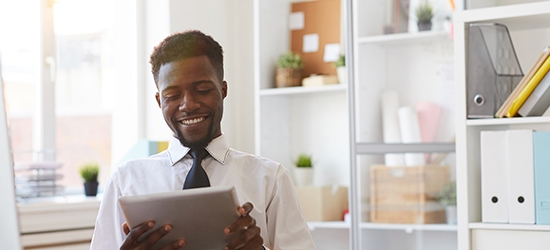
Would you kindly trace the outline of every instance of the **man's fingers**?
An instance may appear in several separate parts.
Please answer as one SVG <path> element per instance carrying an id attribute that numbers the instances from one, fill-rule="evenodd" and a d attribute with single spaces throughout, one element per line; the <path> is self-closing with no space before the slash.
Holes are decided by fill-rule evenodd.
<path id="1" fill-rule="evenodd" d="M 150 234 L 141 242 L 139 242 L 140 245 L 151 246 L 153 245 L 163 237 L 169 233 L 172 229 L 171 225 L 164 225 L 156 230 Z"/>
<path id="2" fill-rule="evenodd" d="M 247 215 L 252 211 L 253 207 L 252 203 L 248 202 L 247 202 L 244 204 L 238 209 L 240 214 L 241 214 L 241 216 Z"/>
<path id="3" fill-rule="evenodd" d="M 125 235 L 128 235 L 130 231 L 130 229 L 127 223 L 128 222 L 124 222 L 122 225 L 123 233 L 124 231 Z"/>
<path id="4" fill-rule="evenodd" d="M 171 245 L 166 246 L 160 250 L 172 250 L 179 249 L 185 246 L 185 241 L 182 239 L 179 240 L 175 242 Z"/>
<path id="5" fill-rule="evenodd" d="M 227 245 L 227 249 L 252 249 L 256 250 L 260 248 L 263 244 L 263 240 L 261 236 L 260 235 L 260 228 L 254 226 L 254 227 L 243 230 L 240 234 L 240 235 Z"/>
<path id="6" fill-rule="evenodd" d="M 247 216 L 240 217 L 238 220 L 227 227 L 225 228 L 224 233 L 227 235 L 229 235 L 242 229 L 249 228 L 250 228 L 256 225 L 255 219 L 250 216 L 247 215 Z"/>
<path id="7" fill-rule="evenodd" d="M 137 241 L 140 236 L 147 231 L 153 228 L 154 226 L 154 222 L 152 221 L 147 221 L 149 222 L 144 222 L 129 231 L 129 232 L 126 239 L 121 247 L 121 249 L 131 249 L 132 245 L 133 246 L 139 245 Z M 124 228 L 124 223 L 123 226 Z"/>

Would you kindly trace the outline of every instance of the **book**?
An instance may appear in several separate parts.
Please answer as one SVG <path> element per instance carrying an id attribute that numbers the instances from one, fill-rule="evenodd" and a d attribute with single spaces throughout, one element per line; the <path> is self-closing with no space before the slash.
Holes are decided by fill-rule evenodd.
<path id="1" fill-rule="evenodd" d="M 523 117 L 532 116 L 542 116 L 546 110 L 550 107 L 550 74 L 547 73 L 530 95 L 525 102 L 518 111 L 518 114 Z"/>
<path id="2" fill-rule="evenodd" d="M 508 109 L 506 116 L 508 117 L 512 117 L 516 116 L 517 112 L 539 83 L 546 74 L 550 68 L 550 57 L 547 57 L 544 62 L 525 86 L 520 92 L 517 97 L 513 100 Z"/>
<path id="3" fill-rule="evenodd" d="M 543 49 L 543 51 L 539 57 L 526 75 L 522 79 L 514 89 L 497 112 L 495 116 L 498 118 L 502 118 L 506 116 L 508 110 L 512 102 L 518 95 L 532 77 L 548 57 L 550 54 L 550 46 L 548 46 Z"/>

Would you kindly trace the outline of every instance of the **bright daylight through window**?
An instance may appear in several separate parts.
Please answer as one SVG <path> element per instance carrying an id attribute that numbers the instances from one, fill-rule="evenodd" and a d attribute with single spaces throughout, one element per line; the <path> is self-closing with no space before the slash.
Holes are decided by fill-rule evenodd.
<path id="1" fill-rule="evenodd" d="M 69 0 L 55 1 L 43 1 L 53 5 L 53 25 L 44 25 L 44 17 L 48 18 L 47 8 L 38 6 L 40 1 L 11 1 L 1 0 L 0 5 L 0 55 L 2 60 L 14 159 L 16 166 L 26 163 L 41 161 L 54 161 L 62 164 L 53 174 L 57 189 L 40 192 L 35 181 L 36 172 L 20 170 L 16 167 L 16 185 L 18 194 L 23 197 L 44 196 L 75 193 L 82 194 L 83 185 L 78 170 L 83 163 L 96 162 L 101 166 L 100 177 L 100 187 L 104 185 L 110 172 L 111 162 L 111 148 L 113 93 L 115 84 L 113 58 L 113 25 L 114 1 Z M 40 67 L 46 64 L 52 68 L 48 74 L 53 84 L 44 84 L 44 80 Z M 43 57 L 44 44 L 53 44 L 54 57 Z M 51 104 L 53 108 L 50 115 L 46 110 Z M 47 126 L 48 120 L 53 126 Z M 50 147 L 42 145 L 56 145 Z"/>

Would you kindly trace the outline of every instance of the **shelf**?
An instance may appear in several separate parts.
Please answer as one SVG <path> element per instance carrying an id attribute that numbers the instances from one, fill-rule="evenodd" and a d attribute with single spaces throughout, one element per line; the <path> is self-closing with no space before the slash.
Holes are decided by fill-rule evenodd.
<path id="1" fill-rule="evenodd" d="M 324 222 L 308 222 L 308 226 L 310 230 L 323 229 L 349 229 L 350 227 L 350 223 L 342 221 L 326 221 Z"/>
<path id="2" fill-rule="evenodd" d="M 510 5 L 477 9 L 455 12 L 454 19 L 455 21 L 468 23 L 471 22 L 493 22 L 505 24 L 510 30 L 547 28 L 550 21 L 550 2 L 546 1 L 547 2 L 541 2 L 521 4 Z"/>
<path id="3" fill-rule="evenodd" d="M 550 117 L 542 117 L 510 118 L 505 118 L 483 119 L 472 119 L 466 120 L 466 125 L 469 126 L 478 126 L 503 125 L 526 124 L 539 124 L 550 123 Z"/>
<path id="4" fill-rule="evenodd" d="M 375 223 L 361 223 L 360 227 L 363 229 L 387 230 L 403 230 L 407 232 L 407 233 L 411 233 L 415 231 L 444 231 L 457 232 L 457 225 L 443 224 L 397 224 Z"/>
<path id="5" fill-rule="evenodd" d="M 455 143 L 414 143 L 400 144 L 378 143 L 357 143 L 356 148 L 356 153 L 361 154 L 376 154 L 399 153 L 424 153 L 447 152 L 455 152 Z"/>
<path id="6" fill-rule="evenodd" d="M 457 225 L 441 224 L 400 224 L 378 223 L 361 223 L 360 226 L 361 229 L 374 230 L 403 230 L 409 233 L 416 231 L 443 231 L 456 232 L 457 228 Z M 308 222 L 309 230 L 322 229 L 350 229 L 350 223 L 342 221 L 328 221 L 326 222 Z"/>
<path id="7" fill-rule="evenodd" d="M 286 95 L 305 94 L 325 92 L 345 92 L 348 87 L 344 84 L 334 84 L 332 85 L 321 86 L 309 87 L 304 87 L 300 86 L 298 87 L 276 88 L 264 89 L 260 90 L 260 96 L 281 96 Z"/>
<path id="8" fill-rule="evenodd" d="M 403 33 L 393 34 L 374 36 L 361 37 L 357 40 L 359 44 L 370 44 L 387 46 L 388 45 L 397 45 L 414 43 L 432 41 L 435 39 L 446 39 L 453 40 L 449 32 L 443 31 L 423 31 L 425 32 L 407 33 Z"/>
<path id="9" fill-rule="evenodd" d="M 538 225 L 516 224 L 505 224 L 487 223 L 483 223 L 477 222 L 479 223 L 470 223 L 469 226 L 470 229 L 484 229 L 505 230 L 515 230 L 536 231 L 550 231 L 550 225 Z"/>

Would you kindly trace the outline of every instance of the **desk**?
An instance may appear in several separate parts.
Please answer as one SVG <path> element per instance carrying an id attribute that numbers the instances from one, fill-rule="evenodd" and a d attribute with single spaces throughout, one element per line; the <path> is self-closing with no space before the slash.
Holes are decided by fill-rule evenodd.
<path id="1" fill-rule="evenodd" d="M 58 250 L 69 249 L 73 250 L 84 249 L 89 249 L 90 243 L 93 233 L 95 221 L 98 211 L 101 197 L 86 197 L 82 195 L 73 196 L 38 198 L 32 199 L 24 203 L 18 203 L 19 220 L 21 235 L 21 241 L 24 249 Z"/>

